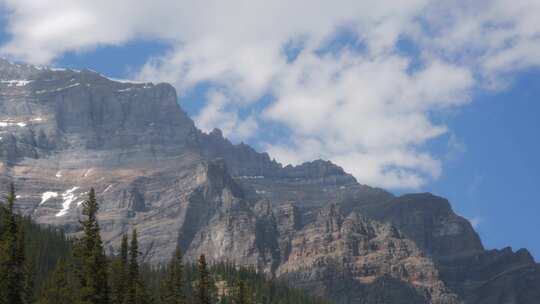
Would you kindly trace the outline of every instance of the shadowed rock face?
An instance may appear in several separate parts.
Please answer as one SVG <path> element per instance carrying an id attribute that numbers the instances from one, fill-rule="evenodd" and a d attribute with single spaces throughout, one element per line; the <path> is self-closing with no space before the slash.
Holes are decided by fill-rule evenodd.
<path id="1" fill-rule="evenodd" d="M 410 194 L 372 205 L 357 207 L 363 213 L 375 219 L 386 221 L 397 227 L 409 238 L 413 240 L 425 253 L 439 258 L 461 254 L 483 251 L 483 247 L 477 234 L 467 220 L 455 214 L 447 200 L 427 193 Z"/>
<path id="2" fill-rule="evenodd" d="M 4 191 L 10 181 L 16 183 L 20 211 L 40 223 L 61 226 L 76 236 L 79 230 L 80 205 L 90 187 L 94 187 L 100 201 L 99 219 L 107 251 L 116 252 L 123 233 L 134 227 L 140 232 L 140 245 L 145 261 L 158 264 L 168 260 L 178 245 L 184 250 L 186 260 L 194 260 L 204 252 L 210 261 L 228 260 L 243 265 L 253 265 L 270 276 L 280 277 L 314 294 L 329 297 L 340 303 L 477 303 L 481 304 L 536 303 L 540 295 L 540 269 L 526 250 L 485 251 L 476 233 L 468 222 L 454 213 L 446 200 L 429 194 L 418 194 L 395 197 L 386 191 L 360 184 L 341 168 L 327 161 L 318 160 L 297 166 L 282 166 L 264 153 L 259 153 L 245 144 L 233 145 L 217 129 L 209 134 L 202 133 L 179 107 L 174 89 L 168 84 L 127 83 L 110 80 L 92 71 L 55 70 L 15 64 L 0 60 L 0 181 Z"/>
<path id="3" fill-rule="evenodd" d="M 387 281 L 396 285 L 396 289 L 386 294 L 385 303 L 402 303 L 398 295 L 409 290 L 416 290 L 415 297 L 408 300 L 414 302 L 422 298 L 421 304 L 426 300 L 424 295 L 430 293 L 430 303 L 459 303 L 459 299 L 447 289 L 441 280 L 433 262 L 424 256 L 411 240 L 404 238 L 399 231 L 390 225 L 377 222 L 361 216 L 354 212 L 347 216 L 343 215 L 337 206 L 332 205 L 319 211 L 317 220 L 296 233 L 292 241 L 291 251 L 286 262 L 279 267 L 277 272 L 278 276 L 287 277 L 296 284 L 308 290 L 316 290 L 322 296 L 327 295 L 347 301 L 373 303 L 366 294 L 366 290 L 377 290 L 376 286 Z M 336 281 L 348 281 L 351 289 L 345 294 L 335 288 Z"/>

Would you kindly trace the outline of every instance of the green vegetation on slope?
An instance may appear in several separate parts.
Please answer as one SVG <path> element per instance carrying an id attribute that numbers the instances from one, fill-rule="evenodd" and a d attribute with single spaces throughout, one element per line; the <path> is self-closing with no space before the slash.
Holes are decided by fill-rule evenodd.
<path id="1" fill-rule="evenodd" d="M 98 206 L 94 191 L 90 191 L 89 196 L 83 206 L 83 218 L 80 222 L 83 230 L 82 236 L 74 240 L 68 239 L 60 229 L 49 227 L 42 227 L 33 223 L 30 218 L 19 217 L 15 212 L 15 192 L 12 186 L 5 203 L 0 203 L 0 304 L 155 304 L 325 304 L 325 301 L 308 296 L 302 291 L 288 287 L 284 282 L 268 278 L 253 268 L 243 268 L 227 263 L 208 265 L 203 254 L 196 265 L 184 265 L 180 248 L 175 251 L 168 265 L 154 267 L 141 263 L 138 248 L 137 233 L 134 229 L 130 238 L 124 234 L 119 254 L 108 258 L 104 251 L 97 219 Z"/>

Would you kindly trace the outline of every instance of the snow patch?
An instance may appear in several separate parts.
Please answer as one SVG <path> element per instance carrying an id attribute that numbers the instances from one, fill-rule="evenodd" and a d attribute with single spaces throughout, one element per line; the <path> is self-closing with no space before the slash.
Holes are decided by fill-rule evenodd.
<path id="1" fill-rule="evenodd" d="M 52 198 L 54 198 L 58 197 L 58 193 L 57 192 L 47 191 L 49 192 L 45 192 L 42 194 L 42 198 L 41 201 L 39 205 L 41 205 L 47 201 Z"/>
<path id="2" fill-rule="evenodd" d="M 80 71 L 81 70 L 73 69 L 62 68 L 52 67 L 47 67 L 47 68 L 49 71 L 62 72 L 66 71 L 75 72 L 79 73 Z"/>
<path id="3" fill-rule="evenodd" d="M 29 122 L 38 123 L 43 121 L 43 118 L 38 116 L 39 117 L 32 118 L 28 121 L 19 121 L 11 119 L 0 121 L 0 127 L 10 127 L 17 126 L 22 128 L 23 127 L 27 127 Z"/>
<path id="4" fill-rule="evenodd" d="M 63 202 L 62 207 L 62 209 L 56 215 L 56 217 L 60 217 L 66 215 L 68 212 L 72 203 L 77 199 L 77 195 L 73 193 L 79 189 L 79 187 L 74 187 L 62 193 Z"/>
<path id="5" fill-rule="evenodd" d="M 104 193 L 108 191 L 108 189 L 109 191 L 111 187 L 112 189 L 112 185 L 108 185 L 103 192 Z"/>
<path id="6" fill-rule="evenodd" d="M 81 83 L 76 83 L 62 88 L 58 88 L 53 91 L 60 91 L 74 87 L 81 85 L 79 84 Z"/>
<path id="7" fill-rule="evenodd" d="M 124 79 L 119 79 L 117 78 L 105 77 L 112 81 L 121 83 L 136 84 L 144 84 L 144 82 L 140 82 L 132 80 Z"/>
<path id="8" fill-rule="evenodd" d="M 236 178 L 240 179 L 262 179 L 265 177 L 263 176 L 240 176 Z"/>
<path id="9" fill-rule="evenodd" d="M 6 84 L 10 87 L 14 86 L 19 87 L 25 86 L 33 81 L 29 80 L 2 80 L 1 83 L 5 83 Z"/>
<path id="10" fill-rule="evenodd" d="M 83 175 L 84 179 L 85 178 L 94 170 L 92 169 L 88 169 Z"/>
<path id="11" fill-rule="evenodd" d="M 21 127 L 25 127 L 28 125 L 24 122 L 19 122 L 8 120 L 6 121 L 0 121 L 0 127 L 7 127 L 16 126 Z"/>
<path id="12" fill-rule="evenodd" d="M 82 85 L 79 83 L 74 83 L 74 84 L 66 86 L 66 87 L 59 88 L 52 90 L 41 90 L 35 91 L 35 94 L 42 94 L 52 92 L 58 92 L 71 88 L 76 87 Z"/>

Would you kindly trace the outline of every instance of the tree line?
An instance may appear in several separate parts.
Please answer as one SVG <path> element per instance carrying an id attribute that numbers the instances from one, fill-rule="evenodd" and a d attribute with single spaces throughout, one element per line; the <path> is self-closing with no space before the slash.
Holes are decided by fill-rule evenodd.
<path id="1" fill-rule="evenodd" d="M 323 304 L 328 302 L 308 296 L 300 290 L 288 287 L 285 283 L 274 279 L 270 279 L 259 273 L 252 267 L 240 267 L 226 262 L 209 265 L 204 254 L 200 256 L 196 264 L 184 264 L 180 248 L 176 249 L 168 264 L 156 267 L 141 262 L 137 230 L 133 228 L 130 236 L 123 234 L 118 254 L 111 256 L 106 256 L 97 217 L 99 207 L 94 189 L 90 190 L 88 197 L 82 205 L 81 235 L 74 239 L 69 239 L 58 228 L 37 226 L 28 218 L 17 215 L 15 211 L 16 194 L 12 184 L 5 203 L 0 203 L 0 304 L 257 304 L 289 303 L 310 304 Z"/>

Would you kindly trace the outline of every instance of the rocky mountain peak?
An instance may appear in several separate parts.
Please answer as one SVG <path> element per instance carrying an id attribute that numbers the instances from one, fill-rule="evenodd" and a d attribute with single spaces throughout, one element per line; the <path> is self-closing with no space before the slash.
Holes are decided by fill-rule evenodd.
<path id="1" fill-rule="evenodd" d="M 0 140 L 0 158 L 13 163 L 18 158 L 41 158 L 56 152 L 92 150 L 96 151 L 123 150 L 126 155 L 133 154 L 139 156 L 127 157 L 123 159 L 164 157 L 178 154 L 181 149 L 189 146 L 190 134 L 195 132 L 194 124 L 178 106 L 174 88 L 168 84 L 130 83 L 115 81 L 89 70 L 77 71 L 34 67 L 3 62 L 4 69 L 0 69 L 0 79 L 6 79 L 17 76 L 26 77 L 25 79 L 2 80 L 0 87 L 0 131 L 7 140 Z M 106 162 L 118 160 L 108 158 Z"/>
<path id="2" fill-rule="evenodd" d="M 540 269 L 526 250 L 484 250 L 479 237 L 467 220 L 454 213 L 448 200 L 426 193 L 395 196 L 385 190 L 362 185 L 342 168 L 328 161 L 317 160 L 294 166 L 285 166 L 245 144 L 233 144 L 217 129 L 207 134 L 199 130 L 178 104 L 175 88 L 167 84 L 138 83 L 115 81 L 88 69 L 80 71 L 31 66 L 0 60 L 0 186 L 6 188 L 11 181 L 17 186 L 19 211 L 30 216 L 40 224 L 61 226 L 75 236 L 79 230 L 80 206 L 91 187 L 95 188 L 100 204 L 99 221 L 107 252 L 116 252 L 123 233 L 138 228 L 143 259 L 153 264 L 164 263 L 178 246 L 186 253 L 186 260 L 193 261 L 204 252 L 210 261 L 230 261 L 243 265 L 252 265 L 269 276 L 285 280 L 316 295 L 329 297 L 339 303 L 391 304 L 412 303 L 455 304 L 459 303 L 478 304 L 535 303 L 540 296 L 540 288 L 520 288 L 540 285 Z"/>
<path id="3" fill-rule="evenodd" d="M 376 219 L 388 221 L 398 228 L 409 238 L 415 241 L 415 243 L 427 253 L 436 257 L 440 257 L 471 253 L 484 250 L 478 234 L 474 230 L 469 221 L 454 213 L 448 200 L 429 193 L 419 193 L 417 194 L 409 194 L 398 197 L 379 204 L 360 208 L 366 215 Z"/>

